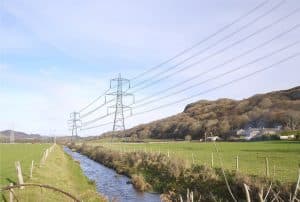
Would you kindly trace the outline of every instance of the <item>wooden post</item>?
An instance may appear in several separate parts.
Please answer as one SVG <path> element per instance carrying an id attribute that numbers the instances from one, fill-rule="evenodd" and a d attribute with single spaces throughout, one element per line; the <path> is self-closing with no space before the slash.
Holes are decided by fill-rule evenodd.
<path id="1" fill-rule="evenodd" d="M 214 165 L 214 156 L 212 151 L 211 158 L 211 166 L 213 169 Z"/>
<path id="2" fill-rule="evenodd" d="M 181 195 L 179 195 L 180 201 L 181 202 L 183 202 L 183 199 Z"/>
<path id="3" fill-rule="evenodd" d="M 239 158 L 240 157 L 236 156 L 236 172 L 240 171 L 239 170 Z"/>
<path id="4" fill-rule="evenodd" d="M 266 171 L 266 176 L 269 177 L 269 162 L 267 157 L 265 157 Z"/>
<path id="5" fill-rule="evenodd" d="M 21 165 L 19 161 L 15 162 L 15 164 L 17 172 L 18 180 L 20 185 L 24 184 L 22 173 Z M 24 189 L 23 185 L 21 188 L 20 186 L 20 189 Z"/>
<path id="6" fill-rule="evenodd" d="M 43 154 L 42 161 L 41 159 L 41 164 L 44 165 L 47 157 L 45 156 L 47 156 L 46 153 L 47 150 L 45 150 Z"/>
<path id="7" fill-rule="evenodd" d="M 246 200 L 247 202 L 251 202 L 250 194 L 249 193 L 249 189 L 248 185 L 244 184 L 243 183 L 244 187 L 244 188 L 246 196 Z"/>
<path id="8" fill-rule="evenodd" d="M 10 189 L 9 192 L 9 202 L 13 202 L 14 200 L 14 198 L 13 189 Z M 13 183 L 10 183 L 10 186 L 13 186 Z"/>
<path id="9" fill-rule="evenodd" d="M 190 196 L 189 189 L 187 189 L 187 202 L 190 202 L 190 197 L 189 199 Z"/>
<path id="10" fill-rule="evenodd" d="M 194 153 L 192 153 L 192 160 L 193 164 L 195 164 Z"/>
<path id="11" fill-rule="evenodd" d="M 295 191 L 293 195 L 292 201 L 296 201 L 298 194 L 299 189 L 300 191 L 300 168 L 299 166 L 298 173 L 298 179 L 296 184 Z"/>
<path id="12" fill-rule="evenodd" d="M 47 158 L 49 153 L 49 149 L 46 149 L 45 157 L 45 161 Z"/>
<path id="13" fill-rule="evenodd" d="M 30 178 L 32 178 L 33 169 L 34 165 L 34 160 L 32 160 L 31 165 L 30 174 Z"/>
<path id="14" fill-rule="evenodd" d="M 170 154 L 168 149 L 167 156 L 170 157 Z"/>

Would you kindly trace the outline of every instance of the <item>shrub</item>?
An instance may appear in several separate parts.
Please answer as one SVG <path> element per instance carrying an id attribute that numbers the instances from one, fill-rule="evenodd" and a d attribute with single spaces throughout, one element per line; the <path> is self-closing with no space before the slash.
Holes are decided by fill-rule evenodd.
<path id="1" fill-rule="evenodd" d="M 149 191 L 151 189 L 151 185 L 146 182 L 145 181 L 143 176 L 141 175 L 133 175 L 132 178 L 132 183 L 134 187 L 138 190 L 143 192 L 144 191 Z"/>

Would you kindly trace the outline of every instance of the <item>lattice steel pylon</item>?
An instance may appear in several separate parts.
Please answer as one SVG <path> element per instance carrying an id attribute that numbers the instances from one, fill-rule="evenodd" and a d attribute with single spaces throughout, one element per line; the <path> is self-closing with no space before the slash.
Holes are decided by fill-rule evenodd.
<path id="1" fill-rule="evenodd" d="M 81 124 L 80 113 L 76 112 L 72 112 L 70 115 L 69 126 L 70 124 L 70 130 L 72 131 L 72 135 L 71 139 L 73 142 L 74 138 L 74 136 L 77 140 L 78 134 L 78 130 L 81 126 Z"/>
<path id="2" fill-rule="evenodd" d="M 130 80 L 121 77 L 121 74 L 119 74 L 118 78 L 111 79 L 110 82 L 110 89 L 115 89 L 115 91 L 114 92 L 106 93 L 106 97 L 109 96 L 114 96 L 116 101 L 115 105 L 111 106 L 108 107 L 108 114 L 110 108 L 114 108 L 114 120 L 113 131 L 124 131 L 125 129 L 124 113 L 124 109 L 126 108 L 130 109 L 130 113 L 132 114 L 132 108 L 124 104 L 124 98 L 128 97 L 132 97 L 132 101 L 134 104 L 134 95 L 130 93 L 127 93 L 127 90 L 131 88 L 130 84 Z"/>

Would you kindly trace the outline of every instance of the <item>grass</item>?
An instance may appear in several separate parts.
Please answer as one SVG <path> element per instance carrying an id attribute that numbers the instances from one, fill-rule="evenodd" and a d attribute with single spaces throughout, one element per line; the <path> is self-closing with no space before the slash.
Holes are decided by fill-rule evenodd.
<path id="1" fill-rule="evenodd" d="M 17 182 L 17 177 L 16 173 L 15 164 L 16 161 L 20 161 L 22 169 L 24 180 L 25 181 L 29 180 L 31 161 L 34 160 L 35 162 L 39 162 L 42 157 L 43 153 L 46 148 L 50 147 L 50 144 L 0 144 L 0 185 L 6 185 L 10 183 L 11 182 Z"/>
<path id="2" fill-rule="evenodd" d="M 34 169 L 33 175 L 33 179 L 25 179 L 25 183 L 47 184 L 63 190 L 70 193 L 74 196 L 82 200 L 87 201 L 105 201 L 105 199 L 98 195 L 95 187 L 94 183 L 88 180 L 83 174 L 78 163 L 72 160 L 72 158 L 66 154 L 60 146 L 56 146 L 54 150 L 50 153 L 45 165 L 40 166 L 36 165 Z M 51 191 L 44 188 L 29 188 L 29 187 L 22 190 L 15 190 L 17 196 L 24 201 L 64 201 L 70 201 L 70 199 L 59 193 Z M 32 150 L 39 151 L 33 146 Z M 24 145 L 18 145 L 22 148 Z M 45 147 L 49 147 L 49 145 L 44 145 Z M 8 161 L 6 156 L 5 158 L 7 162 Z M 15 171 L 14 167 L 12 171 Z M 7 193 L 5 195 L 7 198 Z"/>
<path id="3" fill-rule="evenodd" d="M 216 143 L 222 161 L 225 168 L 229 170 L 236 170 L 236 158 L 238 155 L 239 163 L 239 171 L 246 174 L 262 176 L 266 176 L 266 156 L 268 159 L 270 177 L 274 176 L 276 180 L 283 182 L 295 182 L 298 175 L 298 168 L 300 164 L 300 141 L 266 141 L 264 142 L 220 142 Z M 125 152 L 142 150 L 148 152 L 159 152 L 167 154 L 169 150 L 170 157 L 179 157 L 186 160 L 191 163 L 199 164 L 203 164 L 211 166 L 212 162 L 212 155 L 214 160 L 213 167 L 220 167 L 220 162 L 217 155 L 215 147 L 213 143 L 183 142 L 169 142 L 129 143 L 111 143 L 98 142 L 89 144 L 97 144 L 117 150 Z"/>

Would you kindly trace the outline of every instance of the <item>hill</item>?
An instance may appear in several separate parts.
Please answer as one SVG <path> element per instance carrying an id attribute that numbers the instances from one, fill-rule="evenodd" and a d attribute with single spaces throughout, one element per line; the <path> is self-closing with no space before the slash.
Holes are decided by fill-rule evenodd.
<path id="1" fill-rule="evenodd" d="M 259 94 L 243 100 L 221 99 L 213 101 L 203 100 L 187 105 L 182 113 L 160 120 L 145 124 L 140 125 L 122 132 L 118 132 L 117 136 L 135 137 L 138 138 L 172 138 L 183 139 L 187 135 L 191 135 L 193 139 L 197 139 L 204 138 L 205 134 L 212 135 L 219 135 L 225 138 L 232 136 L 236 130 L 248 128 L 250 127 L 255 128 L 264 127 L 268 128 L 273 127 L 280 126 L 285 130 L 295 130 L 300 128 L 300 86 L 287 90 L 277 91 L 265 94 Z M 111 135 L 111 133 L 107 133 L 103 136 Z"/>
<path id="2" fill-rule="evenodd" d="M 35 142 L 46 141 L 50 141 L 51 137 L 42 136 L 38 134 L 28 134 L 23 132 L 8 130 L 3 130 L 5 131 L 0 131 L 0 142 L 9 142 L 10 140 L 10 136 L 12 132 L 14 135 L 15 142 L 32 142 L 37 141 Z"/>

